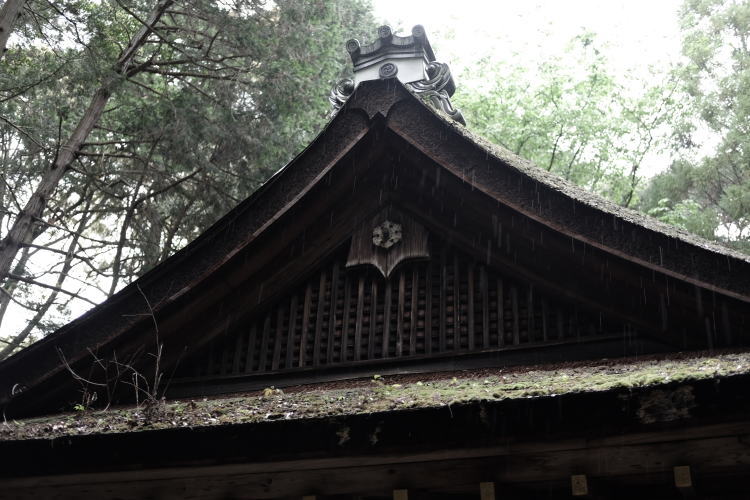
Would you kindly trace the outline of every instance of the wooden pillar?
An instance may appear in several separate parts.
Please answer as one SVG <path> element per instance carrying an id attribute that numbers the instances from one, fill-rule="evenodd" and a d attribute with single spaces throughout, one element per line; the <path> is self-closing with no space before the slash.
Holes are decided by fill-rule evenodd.
<path id="1" fill-rule="evenodd" d="M 480 500 L 495 500 L 496 497 L 495 492 L 495 482 L 481 482 L 479 486 L 480 486 Z"/>

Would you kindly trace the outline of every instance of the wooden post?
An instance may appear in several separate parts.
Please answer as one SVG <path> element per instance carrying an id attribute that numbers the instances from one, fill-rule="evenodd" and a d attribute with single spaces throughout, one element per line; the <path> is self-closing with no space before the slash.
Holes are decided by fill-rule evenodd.
<path id="1" fill-rule="evenodd" d="M 396 489 L 398 490 L 393 490 L 393 500 L 408 500 L 408 490 L 404 489 Z"/>
<path id="2" fill-rule="evenodd" d="M 480 486 L 480 500 L 495 500 L 496 496 L 495 495 L 495 486 L 494 482 L 481 482 L 479 486 Z"/>
<path id="3" fill-rule="evenodd" d="M 580 497 L 587 496 L 589 492 L 588 487 L 588 483 L 586 475 L 582 474 L 577 475 L 571 475 L 571 488 L 572 496 L 578 496 Z"/>

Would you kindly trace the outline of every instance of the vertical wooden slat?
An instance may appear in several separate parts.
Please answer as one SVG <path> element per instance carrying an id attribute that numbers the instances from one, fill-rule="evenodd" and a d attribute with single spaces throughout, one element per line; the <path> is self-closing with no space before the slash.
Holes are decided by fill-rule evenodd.
<path id="1" fill-rule="evenodd" d="M 389 346 L 390 326 L 392 286 L 390 279 L 387 279 L 385 284 L 384 303 L 383 308 L 384 314 L 383 325 L 382 348 L 381 357 L 385 358 L 389 357 Z"/>
<path id="2" fill-rule="evenodd" d="M 370 319 L 368 343 L 368 359 L 375 359 L 375 347 L 377 319 L 378 293 L 378 287 L 376 279 L 373 278 L 371 286 L 370 311 Z"/>
<path id="3" fill-rule="evenodd" d="M 414 266 L 412 273 L 411 302 L 410 321 L 410 331 L 409 354 L 414 355 L 416 354 L 417 346 L 417 333 L 418 311 L 419 281 L 419 270 L 417 266 Z"/>
<path id="4" fill-rule="evenodd" d="M 460 273 L 458 255 L 454 256 L 453 294 L 454 302 L 453 306 L 454 312 L 454 329 L 453 350 L 459 350 L 461 344 L 460 340 L 461 326 L 460 303 Z"/>
<path id="5" fill-rule="evenodd" d="M 475 290 L 474 275 L 474 265 L 470 264 L 468 268 L 467 281 L 467 290 L 468 312 L 467 317 L 468 325 L 468 350 L 475 350 L 475 317 L 474 294 Z"/>
<path id="6" fill-rule="evenodd" d="M 489 307 L 489 294 L 486 269 L 483 264 L 480 268 L 480 291 L 482 302 L 482 347 L 486 349 L 490 347 L 490 330 Z"/>
<path id="7" fill-rule="evenodd" d="M 445 257 L 445 253 L 443 253 L 441 259 L 440 278 L 439 313 L 440 317 L 439 334 L 439 349 L 441 353 L 447 350 L 447 341 L 446 336 L 447 324 L 447 266 Z"/>
<path id="8" fill-rule="evenodd" d="M 512 315 L 513 315 L 512 322 L 513 320 L 513 341 L 514 345 L 518 345 L 520 343 L 519 322 L 518 292 L 517 288 L 515 286 L 511 286 Z"/>
<path id="9" fill-rule="evenodd" d="M 722 300 L 721 306 L 722 324 L 722 328 L 725 342 L 727 346 L 731 346 L 733 343 L 733 339 L 730 315 L 728 307 L 726 302 Z"/>
<path id="10" fill-rule="evenodd" d="M 498 328 L 498 346 L 502 348 L 505 344 L 505 329 L 504 306 L 504 289 L 503 280 L 498 278 L 496 283 L 497 287 L 497 306 Z"/>
<path id="11" fill-rule="evenodd" d="M 229 366 L 228 368 L 229 361 L 229 354 L 230 356 L 229 348 L 227 344 L 227 336 L 226 331 L 222 334 L 221 345 L 222 352 L 220 365 L 219 370 L 219 375 L 224 375 L 229 373 Z"/>
<path id="12" fill-rule="evenodd" d="M 209 342 L 209 354 L 207 362 L 207 376 L 213 376 L 215 351 L 215 341 Z"/>
<path id="13" fill-rule="evenodd" d="M 254 320 L 251 326 L 249 334 L 247 348 L 246 353 L 245 374 L 253 371 L 254 366 L 254 362 L 255 346 L 257 338 L 257 320 Z"/>
<path id="14" fill-rule="evenodd" d="M 528 290 L 527 301 L 527 318 L 528 338 L 528 342 L 535 342 L 535 320 L 533 298 L 533 286 L 530 286 Z"/>
<path id="15" fill-rule="evenodd" d="M 549 337 L 548 332 L 548 308 L 546 299 L 541 299 L 542 329 L 542 338 L 544 342 L 548 341 Z"/>
<path id="16" fill-rule="evenodd" d="M 339 264 L 337 260 L 333 265 L 331 281 L 331 297 L 329 313 L 329 329 L 327 343 L 327 351 L 326 360 L 327 364 L 331 364 L 333 362 L 334 354 L 334 343 L 336 331 L 336 313 L 339 289 Z M 343 336 L 343 330 L 346 326 L 342 324 L 342 338 Z"/>
<path id="17" fill-rule="evenodd" d="M 318 301 L 316 311 L 316 323 L 313 344 L 313 366 L 318 367 L 320 364 L 320 354 L 322 338 L 323 319 L 325 302 L 326 282 L 326 272 L 322 270 L 320 278 L 318 296 Z"/>
<path id="18" fill-rule="evenodd" d="M 397 320 L 396 343 L 396 357 L 401 357 L 403 353 L 404 329 L 405 299 L 405 273 L 402 269 L 399 273 L 399 281 L 397 309 Z"/>
<path id="19" fill-rule="evenodd" d="M 354 360 L 358 362 L 361 358 L 361 345 L 362 339 L 363 317 L 365 286 L 365 280 L 363 275 L 360 275 L 358 282 L 357 293 L 357 302 L 354 345 Z"/>
<path id="20" fill-rule="evenodd" d="M 425 331 L 425 350 L 427 354 L 432 354 L 432 297 L 433 299 L 432 290 L 432 267 L 431 263 L 428 263 L 425 268 L 426 269 L 425 280 Z"/>
<path id="21" fill-rule="evenodd" d="M 344 299 L 342 319 L 341 338 L 341 353 L 340 357 L 341 361 L 346 361 L 348 356 L 349 327 L 351 315 L 351 297 L 352 293 L 351 280 L 346 276 L 344 286 Z"/>
<path id="22" fill-rule="evenodd" d="M 241 354 L 242 346 L 242 342 L 245 337 L 238 332 L 236 335 L 234 352 L 233 357 L 232 374 L 236 375 L 240 373 Z"/>
<path id="23" fill-rule="evenodd" d="M 309 281 L 306 286 L 302 315 L 302 327 L 300 337 L 299 353 L 298 366 L 304 367 L 306 362 L 306 355 L 307 341 L 309 326 L 310 314 L 312 307 L 312 285 Z"/>
<path id="24" fill-rule="evenodd" d="M 284 336 L 284 315 L 285 309 L 279 304 L 277 312 L 277 318 L 276 333 L 274 343 L 272 363 L 272 370 L 278 370 L 280 363 L 282 344 L 282 340 Z"/>
<path id="25" fill-rule="evenodd" d="M 558 339 L 563 339 L 565 336 L 564 320 L 564 316 L 562 308 L 558 307 L 556 308 L 557 330 Z"/>
<path id="26" fill-rule="evenodd" d="M 265 371 L 267 362 L 268 343 L 270 332 L 271 315 L 271 311 L 268 311 L 265 316 L 263 330 L 261 340 L 260 352 L 259 359 L 259 371 Z"/>
<path id="27" fill-rule="evenodd" d="M 297 294 L 295 292 L 291 298 L 289 312 L 289 322 L 287 336 L 286 354 L 285 363 L 285 368 L 289 368 L 293 367 L 296 325 L 298 302 Z"/>

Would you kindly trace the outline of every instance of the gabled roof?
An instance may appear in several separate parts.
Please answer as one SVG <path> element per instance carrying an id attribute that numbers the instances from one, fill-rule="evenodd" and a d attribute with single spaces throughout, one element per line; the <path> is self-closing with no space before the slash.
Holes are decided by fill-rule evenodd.
<path id="1" fill-rule="evenodd" d="M 203 344 L 225 327 L 216 320 L 204 328 L 187 328 L 199 318 L 224 318 L 222 307 L 242 293 L 245 304 L 264 304 L 340 245 L 362 217 L 371 216 L 373 208 L 357 190 L 378 191 L 376 186 L 362 184 L 370 170 L 396 168 L 403 157 L 433 183 L 420 198 L 399 200 L 404 206 L 429 220 L 453 211 L 454 221 L 460 210 L 483 210 L 492 229 L 473 228 L 463 231 L 443 225 L 446 237 L 482 253 L 497 231 L 515 235 L 519 251 L 501 261 L 512 272 L 527 272 L 522 267 L 536 266 L 531 274 L 541 279 L 554 263 L 534 261 L 535 251 L 544 251 L 543 260 L 559 254 L 562 263 L 599 267 L 615 281 L 641 278 L 641 287 L 653 286 L 655 297 L 662 296 L 661 313 L 664 320 L 664 300 L 685 305 L 689 299 L 718 311 L 718 322 L 747 324 L 750 299 L 750 261 L 747 257 L 615 205 L 559 179 L 499 147 L 487 143 L 421 101 L 395 80 L 364 81 L 320 135 L 289 164 L 277 172 L 256 192 L 183 249 L 92 310 L 0 364 L 0 404 L 20 413 L 41 410 L 41 402 L 72 381 L 65 364 L 79 368 L 95 351 L 103 356 L 115 349 L 122 360 L 148 350 L 157 340 L 165 344 L 165 369 L 177 362 L 190 343 Z M 545 282 L 558 293 L 573 296 L 596 283 L 596 276 L 565 274 L 558 280 Z M 457 206 L 420 208 L 439 189 L 457 191 Z M 736 331 L 730 344 L 746 343 L 745 333 Z M 294 259 L 280 254 L 296 248 Z M 644 269 L 653 282 L 644 284 Z M 331 217 L 328 225 L 320 223 L 324 217 Z M 668 296 L 674 288 L 680 297 Z M 659 308 L 651 302 L 643 307 Z"/>

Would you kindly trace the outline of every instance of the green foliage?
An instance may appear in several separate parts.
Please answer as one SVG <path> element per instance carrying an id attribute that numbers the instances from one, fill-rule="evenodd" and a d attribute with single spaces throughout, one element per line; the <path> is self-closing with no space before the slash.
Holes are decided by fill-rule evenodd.
<path id="1" fill-rule="evenodd" d="M 0 239 L 80 119 L 97 89 L 106 86 L 112 90 L 104 113 L 51 199 L 36 231 L 34 243 L 59 253 L 33 250 L 18 273 L 53 284 L 60 264 L 50 264 L 51 254 L 61 260 L 73 244 L 73 267 L 63 288 L 71 288 L 98 302 L 181 248 L 248 195 L 306 145 L 327 121 L 329 89 L 349 65 L 344 40 L 375 30 L 369 0 L 344 1 L 256 0 L 176 2 L 160 20 L 146 44 L 140 48 L 127 78 L 116 75 L 111 68 L 154 5 L 156 0 L 110 1 L 64 0 L 56 3 L 30 0 L 28 12 L 16 26 L 17 39 L 0 63 L 0 187 Z M 31 334 L 46 333 L 70 319 L 65 309 L 71 296 L 60 295 Z M 14 283 L 15 301 L 33 312 L 43 307 L 49 291 Z M 0 322 L 7 306 L 7 295 L 0 296 Z"/>
<path id="2" fill-rule="evenodd" d="M 626 96 L 623 81 L 618 81 L 610 71 L 604 52 L 599 49 L 593 34 L 585 33 L 572 40 L 565 53 L 531 68 L 522 63 L 501 63 L 485 60 L 462 77 L 462 91 L 455 100 L 466 116 L 470 126 L 489 139 L 532 161 L 542 168 L 626 206 L 634 202 L 636 188 L 640 180 L 639 172 L 645 156 L 659 147 L 658 132 L 668 121 L 673 113 L 671 84 L 649 87 L 637 96 Z M 474 88 L 467 91 L 467 80 L 475 84 Z"/>
<path id="3" fill-rule="evenodd" d="M 750 252 L 750 49 L 750 1 L 686 0 L 680 13 L 685 61 L 677 68 L 676 73 L 691 111 L 684 121 L 675 125 L 680 140 L 674 144 L 681 157 L 669 170 L 656 178 L 645 191 L 641 208 L 651 211 L 656 210 L 662 219 L 675 223 L 704 236 L 719 240 L 746 252 Z M 716 148 L 700 147 L 707 142 L 716 142 Z M 659 203 L 666 198 L 675 202 Z"/>

